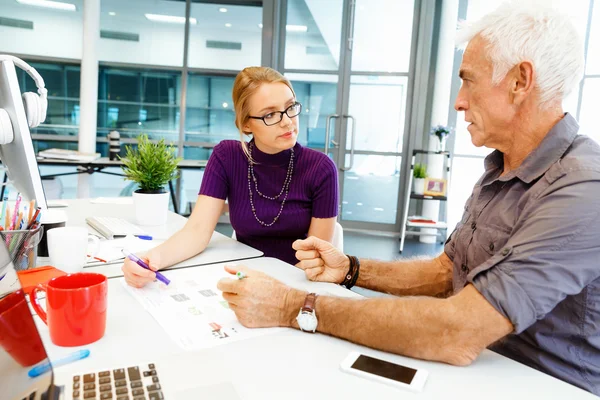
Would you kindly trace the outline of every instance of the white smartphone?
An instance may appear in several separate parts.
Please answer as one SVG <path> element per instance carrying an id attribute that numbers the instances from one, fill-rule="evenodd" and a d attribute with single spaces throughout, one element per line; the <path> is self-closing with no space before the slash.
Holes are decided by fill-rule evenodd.
<path id="1" fill-rule="evenodd" d="M 370 379 L 404 389 L 407 389 L 418 392 L 422 390 L 428 375 L 428 371 L 421 369 L 415 369 L 372 357 L 356 352 L 352 352 L 348 356 L 340 365 L 341 369 L 346 372 L 365 378 Z"/>

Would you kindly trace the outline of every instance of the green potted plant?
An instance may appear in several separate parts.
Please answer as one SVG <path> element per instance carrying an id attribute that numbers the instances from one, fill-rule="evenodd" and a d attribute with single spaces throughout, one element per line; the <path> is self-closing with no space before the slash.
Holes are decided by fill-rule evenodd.
<path id="1" fill-rule="evenodd" d="M 168 210 L 169 193 L 165 188 L 169 181 L 178 177 L 177 165 L 181 159 L 176 157 L 174 146 L 165 144 L 164 138 L 154 144 L 145 133 L 138 137 L 138 146 L 136 150 L 130 146 L 126 146 L 126 156 L 120 160 L 125 164 L 121 167 L 125 174 L 125 179 L 137 183 L 139 187 L 133 194 L 136 222 L 140 225 L 161 225 L 166 223 Z"/>
<path id="2" fill-rule="evenodd" d="M 423 195 L 425 187 L 425 178 L 427 178 L 427 166 L 424 164 L 420 164 L 416 163 L 413 169 L 414 186 L 413 190 L 415 194 Z"/>

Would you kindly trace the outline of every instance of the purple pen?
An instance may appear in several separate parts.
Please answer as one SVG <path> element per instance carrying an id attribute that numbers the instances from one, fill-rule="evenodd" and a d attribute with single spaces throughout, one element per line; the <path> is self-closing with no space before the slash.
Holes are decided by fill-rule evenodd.
<path id="1" fill-rule="evenodd" d="M 131 260 L 138 264 L 140 266 L 146 269 L 151 270 L 149 266 L 147 264 L 134 254 L 125 249 L 122 249 L 122 253 Z M 159 272 L 155 272 L 156 276 L 156 278 L 167 285 L 171 284 L 170 283 L 170 280 L 165 277 L 164 275 Z"/>

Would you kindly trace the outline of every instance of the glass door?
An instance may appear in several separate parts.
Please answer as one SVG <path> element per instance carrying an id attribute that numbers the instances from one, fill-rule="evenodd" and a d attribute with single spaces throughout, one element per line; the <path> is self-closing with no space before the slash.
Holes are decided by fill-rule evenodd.
<path id="1" fill-rule="evenodd" d="M 407 105 L 413 28 L 414 0 L 288 0 L 283 69 L 294 85 L 299 100 L 304 106 L 299 139 L 301 144 L 327 153 L 338 165 L 341 198 L 340 221 L 345 228 L 399 232 L 399 199 L 401 168 Z"/>
<path id="2" fill-rule="evenodd" d="M 336 160 L 340 171 L 340 186 L 342 201 L 340 216 L 342 226 L 349 228 L 398 232 L 399 228 L 400 181 L 408 95 L 408 83 L 412 46 L 414 0 L 356 0 L 349 2 L 346 13 L 348 22 L 347 35 L 343 52 L 344 56 L 342 118 L 340 145 L 342 149 Z"/>

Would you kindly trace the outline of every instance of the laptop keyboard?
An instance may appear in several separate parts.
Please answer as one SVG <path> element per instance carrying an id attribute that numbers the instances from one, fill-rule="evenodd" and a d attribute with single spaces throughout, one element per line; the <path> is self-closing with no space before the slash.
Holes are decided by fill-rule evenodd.
<path id="1" fill-rule="evenodd" d="M 104 399 L 127 400 L 163 400 L 164 398 L 159 378 L 154 363 L 141 366 L 136 366 L 111 370 L 106 370 L 99 372 L 73 376 L 72 383 L 72 396 L 73 400 L 99 400 Z"/>

